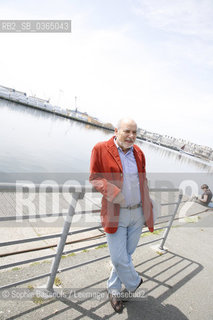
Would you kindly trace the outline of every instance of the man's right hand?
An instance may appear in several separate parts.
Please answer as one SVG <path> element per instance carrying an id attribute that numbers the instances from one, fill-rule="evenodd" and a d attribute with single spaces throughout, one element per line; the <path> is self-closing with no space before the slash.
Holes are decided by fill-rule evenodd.
<path id="1" fill-rule="evenodd" d="M 122 193 L 123 192 L 119 192 L 117 196 L 113 199 L 113 203 L 116 204 L 118 204 L 122 206 L 125 206 L 126 202 L 125 204 L 125 199 Z"/>

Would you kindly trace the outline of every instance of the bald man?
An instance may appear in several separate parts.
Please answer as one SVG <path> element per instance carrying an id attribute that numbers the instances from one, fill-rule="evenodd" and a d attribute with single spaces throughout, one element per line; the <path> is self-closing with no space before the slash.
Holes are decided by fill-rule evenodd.
<path id="1" fill-rule="evenodd" d="M 142 151 L 138 146 L 134 144 L 137 136 L 137 123 L 132 119 L 126 118 L 120 120 L 115 131 L 115 135 L 108 141 L 100 142 L 95 145 L 92 151 L 90 166 L 90 181 L 95 188 L 103 195 L 102 201 L 101 216 L 102 225 L 105 231 L 111 259 L 113 267 L 107 283 L 107 287 L 110 301 L 113 308 L 116 312 L 122 312 L 123 308 L 123 303 L 121 299 L 121 289 L 123 284 L 128 292 L 133 293 L 141 285 L 143 281 L 134 268 L 131 257 L 137 246 L 141 233 L 143 225 L 147 226 L 152 233 L 153 231 L 153 218 L 152 205 L 147 184 L 145 165 L 145 157 Z"/>

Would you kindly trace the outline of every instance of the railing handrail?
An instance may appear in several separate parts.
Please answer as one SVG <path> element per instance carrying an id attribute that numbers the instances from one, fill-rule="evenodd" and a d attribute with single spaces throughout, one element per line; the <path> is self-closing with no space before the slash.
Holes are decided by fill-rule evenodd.
<path id="1" fill-rule="evenodd" d="M 51 184 L 53 185 L 47 184 L 29 183 L 25 182 L 27 183 L 0 183 L 0 192 L 17 192 L 19 188 L 26 189 L 29 191 L 38 192 L 42 192 L 51 193 L 56 191 L 59 192 L 82 193 L 91 192 L 98 192 L 90 185 L 86 186 L 78 185 L 69 185 L 65 183 L 66 184 Z"/>
<path id="2" fill-rule="evenodd" d="M 17 191 L 18 188 L 26 188 L 30 191 L 39 192 L 43 191 L 44 192 L 51 193 L 55 191 L 61 192 L 65 192 L 66 191 L 72 193 L 85 193 L 89 192 L 98 193 L 98 192 L 95 188 L 90 185 L 84 185 L 86 186 L 78 185 L 59 184 L 56 185 L 32 183 L 0 183 L 0 192 L 13 192 Z M 182 193 L 182 190 L 178 188 L 149 188 L 150 193 L 151 192 L 177 192 Z"/>
<path id="3" fill-rule="evenodd" d="M 85 248 L 91 248 L 99 245 L 99 243 L 71 250 L 64 252 L 64 248 L 66 241 L 67 235 L 83 232 L 82 230 L 78 230 L 73 232 L 69 232 L 72 220 L 75 213 L 75 208 L 78 200 L 83 198 L 86 193 L 91 192 L 98 192 L 91 186 L 70 185 L 66 184 L 62 185 L 37 184 L 15 183 L 0 183 L 0 192 L 18 192 L 22 188 L 26 188 L 30 191 L 35 192 L 69 192 L 73 194 L 71 203 L 67 214 L 67 218 L 65 221 L 63 231 L 61 234 L 57 234 L 56 237 L 61 236 L 57 249 L 57 253 L 48 257 L 54 258 L 52 265 L 51 272 L 45 275 L 50 276 L 48 281 L 47 288 L 49 291 L 53 291 L 53 285 L 55 277 L 58 272 L 58 269 L 61 257 L 63 254 L 67 254 L 71 252 L 81 251 Z M 179 192 L 179 198 L 178 202 L 172 204 L 177 204 L 173 214 L 169 215 L 171 218 L 168 225 L 157 229 L 165 229 L 164 235 L 159 239 L 152 240 L 144 243 L 143 245 L 151 243 L 157 241 L 162 240 L 159 248 L 162 249 L 167 237 L 176 213 L 182 198 L 182 190 L 175 188 L 150 188 L 149 191 L 152 192 Z M 15 263 L 15 265 L 28 263 L 29 260 L 38 261 L 43 260 L 39 256 L 37 259 L 33 259 L 22 261 L 18 263 Z M 31 281 L 34 279 L 32 278 L 6 286 L 4 288 L 13 286 L 18 285 L 27 281 Z M 101 227 L 99 226 L 95 227 L 90 228 L 92 229 L 96 229 Z M 28 241 L 26 240 L 20 240 L 20 243 Z M 36 241 L 35 238 L 31 238 L 32 241 Z M 45 237 L 51 237 L 54 235 L 44 236 Z M 18 240 L 17 240 L 12 243 L 16 244 Z M 143 231 L 142 233 L 149 232 L 147 231 Z M 44 275 L 40 275 L 43 279 Z M 3 288 L 3 287 L 0 287 L 0 291 Z M 5 265 L 1 268 L 4 269 Z M 37 240 L 42 240 L 41 238 Z"/>

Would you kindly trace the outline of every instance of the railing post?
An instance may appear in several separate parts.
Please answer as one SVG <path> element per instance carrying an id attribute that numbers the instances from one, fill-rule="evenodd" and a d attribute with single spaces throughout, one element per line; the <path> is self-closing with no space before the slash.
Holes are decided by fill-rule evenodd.
<path id="1" fill-rule="evenodd" d="M 63 228 L 62 234 L 61 237 L 57 246 L 57 251 L 54 259 L 53 260 L 51 268 L 51 274 L 48 280 L 46 288 L 48 291 L 53 292 L 53 286 L 58 269 L 61 258 L 64 248 L 66 242 L 67 236 L 69 232 L 72 220 L 73 215 L 75 214 L 75 210 L 78 199 L 83 195 L 80 193 L 76 193 L 76 192 L 72 194 L 72 199 L 66 218 Z"/>
<path id="2" fill-rule="evenodd" d="M 168 227 L 166 228 L 164 233 L 163 238 L 159 246 L 160 251 L 161 250 L 164 250 L 164 245 L 166 241 L 168 235 L 172 225 L 177 212 L 181 201 L 183 196 L 182 192 L 180 190 L 179 196 L 178 203 L 177 201 L 176 207 L 174 211 L 174 214 L 172 215 L 170 220 L 169 223 Z"/>

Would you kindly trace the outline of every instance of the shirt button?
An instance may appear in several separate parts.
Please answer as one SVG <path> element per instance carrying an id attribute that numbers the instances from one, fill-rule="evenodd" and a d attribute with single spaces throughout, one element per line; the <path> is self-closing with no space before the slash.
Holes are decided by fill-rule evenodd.
<path id="1" fill-rule="evenodd" d="M 121 178 L 123 176 L 122 172 L 121 174 Z"/>

